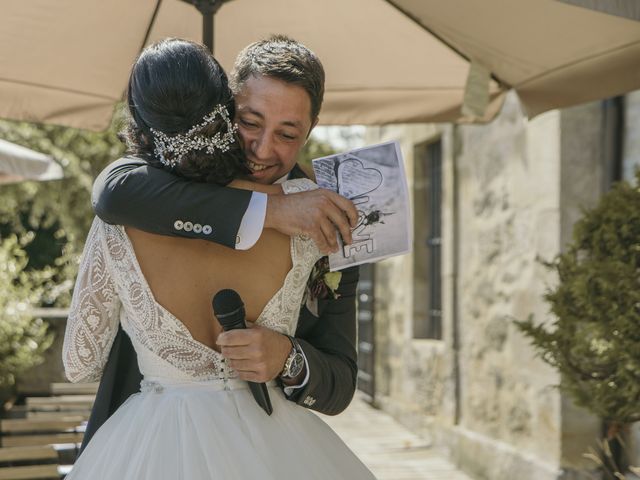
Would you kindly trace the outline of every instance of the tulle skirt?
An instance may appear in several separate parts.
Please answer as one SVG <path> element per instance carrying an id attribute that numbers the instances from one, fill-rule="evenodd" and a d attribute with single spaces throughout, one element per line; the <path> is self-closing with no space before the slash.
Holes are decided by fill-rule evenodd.
<path id="1" fill-rule="evenodd" d="M 272 383 L 268 386 L 274 413 L 270 417 L 256 404 L 245 382 L 237 380 L 209 382 L 179 383 L 158 379 L 145 379 L 143 391 L 130 397 L 96 433 L 76 462 L 66 480 L 210 480 L 285 480 L 289 479 L 348 480 L 375 479 L 371 473 L 332 430 L 315 414 L 285 399 L 283 391 Z"/>

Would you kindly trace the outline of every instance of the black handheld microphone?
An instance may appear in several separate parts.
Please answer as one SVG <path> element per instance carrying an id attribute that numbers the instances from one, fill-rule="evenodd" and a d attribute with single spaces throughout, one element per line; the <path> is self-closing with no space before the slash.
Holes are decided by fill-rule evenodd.
<path id="1" fill-rule="evenodd" d="M 244 305 L 239 295 L 235 290 L 229 289 L 224 289 L 215 294 L 212 300 L 212 306 L 215 314 L 224 331 L 246 328 Z M 265 383 L 247 382 L 254 398 L 260 407 L 264 409 L 267 414 L 271 415 L 273 410 L 267 388 Z"/>

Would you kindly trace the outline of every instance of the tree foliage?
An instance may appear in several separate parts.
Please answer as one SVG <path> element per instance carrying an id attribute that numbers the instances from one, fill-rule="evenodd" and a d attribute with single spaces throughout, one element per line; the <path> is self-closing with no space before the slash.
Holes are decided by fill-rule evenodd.
<path id="1" fill-rule="evenodd" d="M 50 155 L 63 166 L 65 177 L 60 180 L 44 182 L 26 182 L 0 186 L 0 239 L 15 235 L 19 240 L 19 248 L 23 250 L 28 261 L 24 273 L 36 275 L 41 271 L 48 268 L 51 274 L 48 286 L 43 292 L 43 296 L 37 304 L 64 307 L 69 305 L 72 284 L 77 270 L 77 261 L 93 217 L 90 197 L 93 180 L 105 165 L 119 157 L 123 151 L 123 147 L 116 134 L 121 117 L 116 116 L 110 129 L 103 133 L 97 133 L 57 126 L 4 121 L 0 121 L 0 138 Z"/>
<path id="2" fill-rule="evenodd" d="M 558 256 L 550 265 L 558 274 L 559 284 L 544 296 L 556 318 L 549 328 L 529 320 L 518 324 L 539 352 L 544 360 L 559 370 L 562 377 L 562 387 L 582 406 L 612 423 L 626 423 L 640 421 L 640 189 L 622 181 L 603 197 L 595 208 L 587 212 L 574 228 L 573 239 L 566 252 Z"/>
<path id="3" fill-rule="evenodd" d="M 0 186 L 0 303 L 0 386 L 11 386 L 19 374 L 43 361 L 43 353 L 52 343 L 52 336 L 47 330 L 47 323 L 28 314 L 32 308 L 46 306 L 67 307 L 70 302 L 78 261 L 93 216 L 90 197 L 93 180 L 105 165 L 121 155 L 123 147 L 116 135 L 119 121 L 117 116 L 108 132 L 96 133 L 56 126 L 0 121 L 0 138 L 50 155 L 63 166 L 65 177 L 61 180 L 45 182 L 26 182 Z"/>
<path id="4" fill-rule="evenodd" d="M 27 261 L 26 255 L 16 236 L 12 236 L 0 242 L 0 285 L 4 285 L 0 293 L 0 387 L 12 386 L 17 375 L 43 361 L 42 353 L 51 345 L 53 339 L 51 334 L 47 332 L 47 326 L 40 318 L 34 319 L 28 312 L 40 299 L 48 276 L 51 272 L 47 269 L 30 275 L 24 271 Z"/>

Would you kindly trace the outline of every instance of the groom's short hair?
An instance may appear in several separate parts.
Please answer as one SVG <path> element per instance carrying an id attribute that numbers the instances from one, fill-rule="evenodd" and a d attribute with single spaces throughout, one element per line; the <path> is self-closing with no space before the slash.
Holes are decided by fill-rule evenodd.
<path id="1" fill-rule="evenodd" d="M 234 94 L 238 94 L 242 89 L 247 79 L 253 76 L 268 76 L 303 88 L 309 96 L 311 104 L 311 117 L 312 121 L 316 119 L 320 111 L 323 99 L 325 75 L 323 67 L 318 57 L 310 50 L 302 44 L 284 35 L 275 35 L 266 39 L 251 44 L 240 52 L 230 75 L 230 85 Z"/>

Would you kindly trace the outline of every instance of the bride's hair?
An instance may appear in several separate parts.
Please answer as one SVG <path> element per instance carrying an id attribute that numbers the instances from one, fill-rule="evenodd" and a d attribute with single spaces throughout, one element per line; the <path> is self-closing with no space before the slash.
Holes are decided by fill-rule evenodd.
<path id="1" fill-rule="evenodd" d="M 225 72 L 209 51 L 201 45 L 187 40 L 169 38 L 156 43 L 144 49 L 136 61 L 131 72 L 127 94 L 129 118 L 120 136 L 128 146 L 128 152 L 143 158 L 152 165 L 170 169 L 179 175 L 198 181 L 226 184 L 238 176 L 249 173 L 240 143 L 232 125 L 235 109 L 235 105 Z"/>

